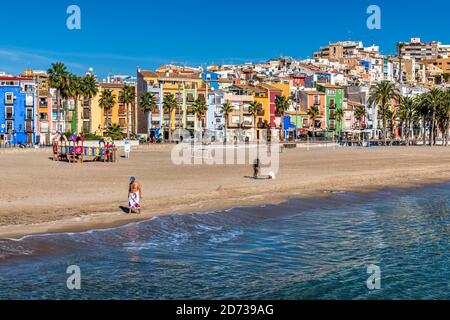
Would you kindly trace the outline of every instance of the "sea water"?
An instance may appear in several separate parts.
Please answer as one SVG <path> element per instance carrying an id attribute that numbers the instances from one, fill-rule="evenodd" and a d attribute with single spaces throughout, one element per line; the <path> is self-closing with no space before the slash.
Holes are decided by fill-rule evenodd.
<path id="1" fill-rule="evenodd" d="M 323 198 L 291 200 L 282 204 L 259 207 L 237 208 L 221 212 L 168 215 L 114 229 L 93 231 L 83 233 L 31 236 L 18 240 L 0 240 L 0 299 L 450 299 L 450 205 L 450 183 L 409 190 L 386 190 L 372 194 L 354 193 L 339 193 Z M 67 284 L 67 267 L 79 266 L 81 290 L 69 290 Z M 379 287 L 368 286 L 372 275 L 370 266 L 378 268 Z"/>

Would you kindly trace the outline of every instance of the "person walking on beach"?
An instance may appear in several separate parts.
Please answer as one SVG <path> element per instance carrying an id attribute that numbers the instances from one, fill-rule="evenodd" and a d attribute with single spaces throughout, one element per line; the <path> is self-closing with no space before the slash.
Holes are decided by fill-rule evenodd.
<path id="1" fill-rule="evenodd" d="M 141 212 L 141 203 L 142 195 L 141 186 L 139 182 L 137 181 L 135 177 L 131 177 L 130 180 L 128 199 L 129 205 L 129 214 L 131 214 L 134 210 L 138 210 L 139 215 Z"/>

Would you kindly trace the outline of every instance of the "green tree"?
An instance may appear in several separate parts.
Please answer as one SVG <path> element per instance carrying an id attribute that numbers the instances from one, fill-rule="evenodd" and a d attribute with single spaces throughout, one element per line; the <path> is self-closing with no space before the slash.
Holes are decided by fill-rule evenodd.
<path id="1" fill-rule="evenodd" d="M 397 115 L 398 115 L 403 129 L 402 134 L 406 141 L 406 145 L 409 146 L 410 140 L 411 131 L 411 127 L 413 122 L 416 108 L 415 101 L 412 97 L 405 97 L 401 99 Z"/>
<path id="2" fill-rule="evenodd" d="M 169 114 L 169 126 L 168 130 L 169 134 L 169 143 L 172 143 L 172 121 L 173 111 L 177 108 L 178 104 L 176 99 L 174 95 L 171 93 L 165 96 L 164 95 L 163 104 L 163 110 Z"/>
<path id="3" fill-rule="evenodd" d="M 61 93 L 66 92 L 69 85 L 69 73 L 66 67 L 63 63 L 57 62 L 58 63 L 53 63 L 51 67 L 47 72 L 49 76 L 49 83 L 50 87 L 55 88 L 57 97 L 56 96 L 57 104 L 57 131 L 60 131 L 60 127 L 61 101 Z"/>
<path id="4" fill-rule="evenodd" d="M 423 99 L 425 100 L 423 102 L 429 106 L 430 114 L 430 120 L 431 122 L 429 140 L 429 145 L 432 146 L 436 141 L 435 129 L 436 127 L 436 112 L 442 103 L 443 91 L 439 89 L 432 89 L 432 90 L 425 94 Z"/>
<path id="5" fill-rule="evenodd" d="M 383 81 L 379 83 L 372 86 L 370 91 L 369 102 L 370 105 L 375 104 L 378 108 L 379 112 L 381 111 L 382 115 L 381 117 L 383 121 L 383 131 L 384 141 L 386 145 L 387 139 L 387 120 L 386 116 L 390 114 L 386 111 L 386 107 L 390 107 L 391 100 L 400 101 L 400 94 L 398 89 L 396 88 L 394 83 L 387 81 Z"/>
<path id="6" fill-rule="evenodd" d="M 308 115 L 310 119 L 312 124 L 313 136 L 314 138 L 315 136 L 315 123 L 316 117 L 317 117 L 319 113 L 319 109 L 318 106 L 314 105 L 308 111 Z"/>
<path id="7" fill-rule="evenodd" d="M 391 105 L 389 104 L 387 104 L 383 106 L 380 105 L 378 108 L 378 116 L 382 121 L 382 129 L 384 137 L 384 142 L 386 146 L 387 143 L 387 126 L 388 118 L 389 120 L 392 116 Z"/>
<path id="8" fill-rule="evenodd" d="M 152 113 L 158 110 L 158 105 L 155 96 L 150 92 L 145 92 L 141 98 L 140 103 L 141 110 L 147 115 L 147 124 L 148 130 L 149 132 L 151 128 L 152 130 Z"/>
<path id="9" fill-rule="evenodd" d="M 115 124 L 115 123 L 110 125 L 106 128 L 105 135 L 105 136 L 109 137 L 114 140 L 122 140 L 123 138 L 122 129 L 119 124 Z"/>
<path id="10" fill-rule="evenodd" d="M 415 98 L 415 114 L 419 117 L 421 118 L 422 126 L 422 135 L 423 145 L 426 145 L 427 133 L 427 120 L 429 116 L 430 110 L 430 109 L 426 100 L 426 94 L 421 94 Z"/>
<path id="11" fill-rule="evenodd" d="M 361 105 L 359 105 L 355 108 L 354 113 L 355 119 L 357 120 L 358 124 L 358 129 L 360 129 L 361 130 L 363 126 L 361 124 L 364 119 L 366 116 L 366 111 L 365 106 Z M 359 138 L 361 141 L 361 135 L 360 133 Z"/>
<path id="12" fill-rule="evenodd" d="M 116 97 L 110 89 L 104 89 L 101 93 L 101 95 L 99 101 L 99 106 L 103 109 L 106 116 L 105 130 L 106 128 L 107 130 L 110 125 L 110 114 L 111 110 L 114 106 Z"/>
<path id="13" fill-rule="evenodd" d="M 255 140 L 257 137 L 257 117 L 259 113 L 263 110 L 263 107 L 261 103 L 254 101 L 250 104 L 249 109 L 249 113 L 252 114 L 253 118 L 253 120 L 255 135 L 254 134 Z"/>
<path id="14" fill-rule="evenodd" d="M 230 103 L 226 102 L 222 105 L 221 110 L 221 111 L 224 116 L 225 124 L 224 128 L 225 132 L 224 137 L 224 141 L 226 144 L 227 140 L 227 133 L 228 127 L 229 115 L 233 110 L 234 109 L 232 105 Z"/>
<path id="15" fill-rule="evenodd" d="M 78 76 L 70 74 L 68 79 L 67 96 L 72 99 L 74 100 L 75 108 L 74 124 L 74 128 L 72 128 L 73 133 L 74 132 L 78 132 L 78 103 L 80 99 L 80 98 L 83 94 L 82 78 Z"/>
<path id="16" fill-rule="evenodd" d="M 119 96 L 119 103 L 124 104 L 126 105 L 127 111 L 127 139 L 130 139 L 131 125 L 131 116 L 130 107 L 133 102 L 134 102 L 136 97 L 134 88 L 128 85 L 125 85 L 123 89 L 120 91 Z"/>
<path id="17" fill-rule="evenodd" d="M 289 100 L 284 96 L 277 96 L 276 99 L 275 103 L 276 105 L 276 113 L 282 115 L 281 124 L 281 131 L 280 136 L 282 141 L 284 141 L 285 134 L 284 129 L 284 120 L 286 112 L 289 108 L 290 104 L 289 105 Z"/>
<path id="18" fill-rule="evenodd" d="M 203 117 L 206 113 L 208 109 L 208 107 L 205 100 L 203 96 L 199 96 L 194 102 L 192 108 L 193 109 L 193 113 L 195 114 L 199 124 L 199 129 L 202 136 L 203 134 L 203 127 L 202 123 L 203 123 L 202 119 Z"/>
<path id="19" fill-rule="evenodd" d="M 87 133 L 91 133 L 92 131 L 92 99 L 97 95 L 99 90 L 97 85 L 97 81 L 95 77 L 91 74 L 87 74 L 82 80 L 82 85 L 81 83 L 82 91 L 82 96 L 86 99 L 88 100 L 89 117 L 88 122 L 88 127 L 89 129 Z"/>
<path id="20" fill-rule="evenodd" d="M 437 110 L 436 115 L 437 124 L 442 134 L 443 138 L 443 144 L 448 147 L 448 137 L 450 117 L 450 91 L 446 91 L 445 93 L 442 93 L 441 102 Z"/>

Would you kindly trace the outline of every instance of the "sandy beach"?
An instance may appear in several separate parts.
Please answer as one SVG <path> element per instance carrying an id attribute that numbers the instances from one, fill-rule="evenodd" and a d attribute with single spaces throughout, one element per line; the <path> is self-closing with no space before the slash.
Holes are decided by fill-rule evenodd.
<path id="1" fill-rule="evenodd" d="M 133 152 L 130 160 L 121 158 L 117 163 L 95 163 L 73 164 L 51 161 L 49 149 L 33 152 L 20 151 L 9 153 L 0 153 L 0 162 L 2 170 L 0 189 L 0 238 L 18 238 L 31 234 L 62 232 L 73 232 L 114 227 L 168 213 L 212 211 L 239 206 L 258 205 L 282 202 L 291 197 L 326 196 L 334 192 L 345 191 L 368 192 L 390 187 L 407 188 L 450 180 L 450 148 L 440 147 L 392 147 L 360 148 L 299 148 L 286 151 L 280 155 L 280 169 L 275 181 L 253 180 L 245 177 L 251 175 L 251 165 L 174 165 L 171 160 L 171 146 L 148 146 Z M 127 206 L 127 194 L 128 182 L 131 175 L 137 176 L 143 187 L 143 201 L 144 209 L 141 215 L 127 215 L 122 208 Z"/>

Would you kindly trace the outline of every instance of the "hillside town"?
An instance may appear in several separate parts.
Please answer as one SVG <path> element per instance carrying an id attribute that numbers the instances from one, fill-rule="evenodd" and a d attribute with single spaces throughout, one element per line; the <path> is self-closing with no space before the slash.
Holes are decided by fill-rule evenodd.
<path id="1" fill-rule="evenodd" d="M 450 46 L 437 42 L 424 42 L 418 37 L 406 42 L 399 42 L 395 55 L 383 55 L 377 45 L 366 46 L 360 41 L 335 42 L 319 48 L 310 59 L 298 60 L 288 57 L 282 57 L 262 63 L 246 63 L 238 65 L 212 65 L 205 67 L 182 66 L 167 64 L 153 70 L 137 67 L 136 72 L 124 75 L 109 75 L 103 79 L 96 76 L 93 68 L 81 76 L 71 74 L 63 63 L 55 63 L 45 71 L 26 69 L 19 76 L 0 72 L 0 146 L 17 145 L 48 145 L 56 133 L 82 133 L 86 138 L 108 136 L 118 139 L 134 139 L 153 143 L 172 142 L 174 129 L 203 132 L 213 141 L 253 141 L 262 139 L 262 130 L 278 130 L 280 139 L 294 141 L 307 138 L 318 139 L 359 139 L 421 141 L 433 144 L 438 140 L 447 142 L 449 127 Z"/>

